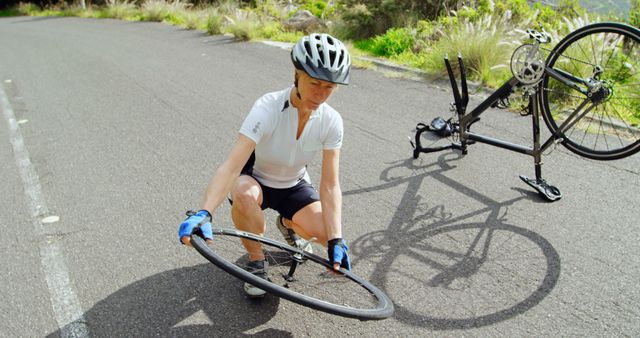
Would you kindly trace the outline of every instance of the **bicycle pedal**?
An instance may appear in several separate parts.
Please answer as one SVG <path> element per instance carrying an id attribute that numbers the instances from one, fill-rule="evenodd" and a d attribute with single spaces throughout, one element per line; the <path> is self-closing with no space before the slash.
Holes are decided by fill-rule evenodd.
<path id="1" fill-rule="evenodd" d="M 551 202 L 558 200 L 563 196 L 560 191 L 557 187 L 550 185 L 543 180 L 532 179 L 522 175 L 519 175 L 520 179 L 538 191 L 538 193 L 546 199 Z"/>

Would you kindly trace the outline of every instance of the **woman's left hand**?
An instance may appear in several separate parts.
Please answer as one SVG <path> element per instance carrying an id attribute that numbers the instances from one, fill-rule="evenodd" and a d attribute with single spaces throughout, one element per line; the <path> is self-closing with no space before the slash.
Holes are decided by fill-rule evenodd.
<path id="1" fill-rule="evenodd" d="M 336 238 L 328 241 L 328 254 L 330 262 L 332 262 L 334 270 L 338 270 L 342 267 L 348 270 L 351 270 L 351 265 L 348 253 L 348 247 L 344 239 L 340 238 Z"/>

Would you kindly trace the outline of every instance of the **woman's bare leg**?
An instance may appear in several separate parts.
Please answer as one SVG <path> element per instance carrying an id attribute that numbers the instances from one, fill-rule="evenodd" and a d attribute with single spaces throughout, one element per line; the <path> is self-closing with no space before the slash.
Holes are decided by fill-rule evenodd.
<path id="1" fill-rule="evenodd" d="M 328 239 L 322 216 L 321 202 L 315 202 L 306 206 L 294 214 L 292 220 L 284 219 L 285 226 L 292 229 L 301 237 L 307 240 L 312 238 L 316 238 L 315 242 L 326 247 Z"/>
<path id="2" fill-rule="evenodd" d="M 231 211 L 232 219 L 237 229 L 263 236 L 265 232 L 264 214 L 260 206 L 263 198 L 260 186 L 254 178 L 246 175 L 240 175 L 231 191 L 233 201 Z M 248 253 L 250 261 L 256 261 L 265 259 L 260 243 L 254 241 L 242 239 L 242 242 Z"/>

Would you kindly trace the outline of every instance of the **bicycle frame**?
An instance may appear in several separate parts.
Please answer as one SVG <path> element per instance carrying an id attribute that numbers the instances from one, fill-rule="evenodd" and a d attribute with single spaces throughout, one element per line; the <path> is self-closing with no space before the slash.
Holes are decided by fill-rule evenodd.
<path id="1" fill-rule="evenodd" d="M 498 101 L 506 98 L 513 93 L 514 89 L 525 85 L 514 76 L 506 82 L 470 112 L 466 113 L 467 104 L 469 99 L 464 65 L 462 57 L 458 55 L 460 69 L 462 94 L 458 89 L 457 83 L 448 57 L 444 59 L 451 83 L 454 99 L 453 105 L 458 117 L 458 123 L 451 125 L 453 134 L 459 134 L 459 143 L 453 143 L 447 146 L 431 147 L 422 147 L 420 138 L 421 134 L 427 131 L 435 131 L 429 126 L 420 123 L 416 129 L 413 157 L 417 159 L 420 153 L 424 153 L 453 149 L 460 150 L 463 155 L 467 154 L 467 146 L 474 142 L 478 142 L 498 147 L 534 157 L 535 179 L 530 179 L 521 175 L 521 179 L 533 187 L 546 198 L 552 202 L 562 197 L 558 188 L 547 184 L 542 178 L 542 153 L 556 142 L 563 142 L 557 133 L 552 134 L 541 146 L 540 137 L 540 96 L 534 86 L 529 88 L 529 107 L 532 118 L 533 146 L 527 146 L 506 141 L 492 137 L 472 132 L 469 129 L 471 125 L 479 120 L 479 116 L 488 109 L 497 105 Z M 588 80 L 578 79 L 569 74 L 562 74 L 546 66 L 544 72 L 586 95 L 585 91 L 575 83 L 580 82 L 588 85 Z M 591 108 L 586 109 L 577 120 L 575 116 L 590 100 L 586 99 L 567 121 L 559 128 L 563 130 L 571 126 L 570 120 L 577 121 L 580 117 L 588 112 Z"/>

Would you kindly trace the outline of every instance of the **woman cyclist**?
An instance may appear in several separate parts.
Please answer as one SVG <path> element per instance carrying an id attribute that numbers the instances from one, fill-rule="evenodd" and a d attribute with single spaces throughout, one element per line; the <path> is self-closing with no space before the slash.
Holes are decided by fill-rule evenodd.
<path id="1" fill-rule="evenodd" d="M 240 230 L 263 235 L 266 229 L 263 209 L 270 208 L 277 211 L 276 225 L 288 243 L 311 252 L 311 247 L 305 239 L 316 238 L 317 242 L 327 247 L 329 260 L 333 263 L 335 269 L 343 268 L 350 269 L 350 261 L 347 253 L 348 247 L 343 239 L 341 217 L 342 194 L 339 183 L 339 158 L 343 132 L 343 123 L 340 114 L 325 102 L 340 83 L 345 85 L 349 83 L 351 61 L 348 51 L 342 42 L 327 34 L 310 34 L 297 41 L 291 52 L 291 58 L 294 65 L 294 84 L 286 89 L 266 94 L 257 100 L 239 130 L 239 136 L 223 164 L 218 168 L 209 183 L 202 204 L 202 209 L 189 217 L 179 226 L 179 238 L 182 243 L 190 244 L 189 236 L 197 225 L 201 225 L 201 230 L 205 238 L 212 239 L 211 216 L 228 195 L 232 204 L 231 212 L 234 225 Z M 267 262 L 261 247 L 258 242 L 242 241 L 249 255 L 249 272 L 267 280 Z M 322 156 L 322 165 L 320 182 L 318 191 L 311 185 L 306 166 L 321 150 Z M 247 294 L 252 297 L 262 297 L 266 292 L 248 283 L 243 286 Z"/>

